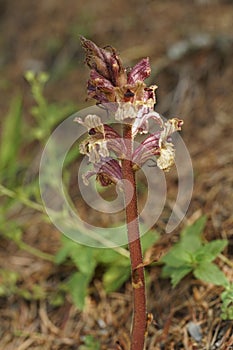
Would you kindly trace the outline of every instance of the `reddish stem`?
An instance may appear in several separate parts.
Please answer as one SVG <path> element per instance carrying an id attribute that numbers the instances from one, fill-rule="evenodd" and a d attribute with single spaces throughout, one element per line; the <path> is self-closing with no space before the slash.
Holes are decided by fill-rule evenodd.
<path id="1" fill-rule="evenodd" d="M 128 244 L 130 253 L 132 278 L 133 296 L 133 317 L 131 335 L 131 350 L 143 350 L 144 346 L 146 327 L 146 320 L 147 316 L 146 311 L 146 304 L 145 285 L 143 261 L 139 229 L 136 188 L 135 175 L 132 164 L 132 140 L 131 125 L 124 125 L 124 138 L 127 148 L 127 153 L 126 158 L 122 162 L 122 172 L 124 180 L 128 180 L 131 186 L 126 184 L 124 191 L 126 207 L 126 217 L 128 236 Z"/>

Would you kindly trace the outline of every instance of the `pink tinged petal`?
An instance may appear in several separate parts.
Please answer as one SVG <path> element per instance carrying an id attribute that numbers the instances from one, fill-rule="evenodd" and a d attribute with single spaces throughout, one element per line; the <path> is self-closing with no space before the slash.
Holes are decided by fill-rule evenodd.
<path id="1" fill-rule="evenodd" d="M 157 166 L 161 169 L 165 171 L 169 171 L 171 167 L 174 163 L 174 159 L 175 155 L 174 146 L 170 141 L 170 135 L 174 132 L 180 130 L 183 123 L 183 121 L 176 118 L 174 118 L 169 120 L 163 124 L 163 130 L 155 133 L 147 137 L 141 144 L 134 152 L 133 157 L 133 161 L 139 169 L 146 161 L 154 156 L 158 156 L 157 161 Z M 163 123 L 162 119 L 159 117 L 157 120 L 160 124 Z"/>
<path id="2" fill-rule="evenodd" d="M 109 80 L 105 78 L 97 72 L 95 70 L 91 70 L 90 73 L 90 78 L 89 80 L 92 85 L 95 86 L 104 91 L 107 91 L 112 92 L 114 90 L 114 86 L 112 84 Z"/>
<path id="3" fill-rule="evenodd" d="M 149 62 L 149 58 L 144 58 L 134 66 L 128 74 L 128 78 L 127 80 L 128 84 L 133 84 L 137 82 L 138 81 L 143 81 L 150 76 L 151 70 Z"/>
<path id="4" fill-rule="evenodd" d="M 123 158 L 126 153 L 126 147 L 124 142 L 120 135 L 111 127 L 107 125 L 104 124 L 105 139 L 107 140 L 108 148 L 108 149 L 113 151 L 116 155 L 117 157 L 122 158 Z"/>
<path id="5" fill-rule="evenodd" d="M 93 138 L 89 138 L 82 143 L 80 145 L 80 153 L 87 155 L 89 157 L 89 161 L 92 163 L 96 163 L 100 162 L 102 156 L 103 157 L 108 157 L 109 155 L 109 151 L 107 147 L 107 142 L 104 140 L 97 140 Z"/>
<path id="6" fill-rule="evenodd" d="M 114 87 L 109 80 L 105 78 L 97 72 L 95 70 L 91 70 L 90 74 L 90 78 L 88 81 L 87 89 L 88 93 L 88 96 L 95 99 L 99 102 L 102 103 L 106 103 L 110 101 L 114 102 L 115 100 L 115 94 Z"/>
<path id="7" fill-rule="evenodd" d="M 135 150 L 133 154 L 133 161 L 138 167 L 139 168 L 148 160 L 154 156 L 160 154 L 159 141 L 161 132 L 156 132 L 156 133 L 149 135 Z"/>
<path id="8" fill-rule="evenodd" d="M 121 137 L 119 133 L 115 131 L 112 127 L 106 124 L 104 124 L 104 129 L 105 137 L 108 139 L 115 139 L 115 138 L 117 139 Z"/>
<path id="9" fill-rule="evenodd" d="M 132 128 L 132 132 L 133 136 L 136 136 L 137 133 L 148 133 L 148 120 L 151 119 L 155 120 L 157 124 L 158 124 L 161 126 L 163 125 L 163 121 L 161 117 L 158 113 L 154 111 L 150 111 L 150 109 L 146 106 L 142 106 L 142 107 L 138 112 L 137 116 L 133 124 Z"/>
<path id="10" fill-rule="evenodd" d="M 88 171 L 83 177 L 84 184 L 87 185 L 89 184 L 89 178 L 94 175 L 96 176 L 96 180 L 98 180 L 102 186 L 107 186 L 109 185 L 118 183 L 118 181 L 122 180 L 122 175 L 121 168 L 118 161 L 114 159 L 105 159 L 99 163 L 94 165 L 94 170 L 92 171 Z"/>
<path id="11" fill-rule="evenodd" d="M 97 87 L 93 85 L 92 85 L 90 81 L 88 81 L 87 89 L 88 97 L 91 98 L 95 99 L 97 102 L 98 103 L 108 103 L 110 101 L 115 101 L 112 98 L 110 99 L 109 93 L 104 92 L 102 91 Z"/>
<path id="12" fill-rule="evenodd" d="M 79 148 L 80 153 L 86 155 L 88 154 L 89 150 L 88 146 L 89 144 L 88 140 L 84 140 L 84 141 L 80 143 Z"/>
<path id="13" fill-rule="evenodd" d="M 98 171 L 98 173 L 103 173 L 108 176 L 112 181 L 112 182 L 116 183 L 120 180 L 122 179 L 122 171 L 118 161 L 114 159 L 109 159 L 111 160 L 105 161 L 103 162 L 100 167 Z"/>

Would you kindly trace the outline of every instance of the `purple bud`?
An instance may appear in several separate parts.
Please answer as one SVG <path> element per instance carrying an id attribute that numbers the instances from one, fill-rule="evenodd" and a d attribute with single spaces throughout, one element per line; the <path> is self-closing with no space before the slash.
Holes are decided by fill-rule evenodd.
<path id="1" fill-rule="evenodd" d="M 128 74 L 127 84 L 134 84 L 138 81 L 143 81 L 150 76 L 151 70 L 149 62 L 149 58 L 144 58 L 136 64 L 130 71 Z"/>
<path id="2" fill-rule="evenodd" d="M 109 46 L 108 49 L 109 50 L 100 48 L 95 44 L 91 41 L 81 36 L 81 43 L 86 52 L 86 62 L 89 67 L 104 78 L 108 80 L 113 86 L 121 86 L 127 83 L 127 76 L 125 70 L 119 57 L 116 53 L 115 49 Z"/>

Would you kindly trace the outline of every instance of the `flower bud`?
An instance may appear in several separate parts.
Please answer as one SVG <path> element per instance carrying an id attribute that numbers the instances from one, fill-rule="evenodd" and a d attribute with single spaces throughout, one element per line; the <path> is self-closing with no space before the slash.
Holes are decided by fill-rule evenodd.
<path id="1" fill-rule="evenodd" d="M 95 44 L 91 41 L 81 36 L 81 43 L 86 52 L 86 62 L 90 68 L 100 75 L 101 77 L 106 79 L 114 86 L 121 86 L 127 83 L 127 76 L 125 70 L 119 57 L 116 53 L 115 49 L 109 46 L 109 50 L 100 48 Z"/>

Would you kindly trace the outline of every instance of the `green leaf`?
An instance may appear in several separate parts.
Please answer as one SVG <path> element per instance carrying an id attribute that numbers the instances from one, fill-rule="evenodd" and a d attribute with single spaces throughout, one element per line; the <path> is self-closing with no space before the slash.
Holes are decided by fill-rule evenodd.
<path id="1" fill-rule="evenodd" d="M 78 348 L 81 350 L 100 350 L 100 344 L 98 340 L 94 339 L 92 335 L 87 335 L 86 337 L 85 335 L 84 344 L 86 345 L 82 345 Z"/>
<path id="2" fill-rule="evenodd" d="M 161 260 L 164 264 L 174 267 L 180 267 L 183 265 L 188 265 L 188 267 L 195 264 L 195 255 L 196 251 L 202 247 L 202 240 L 201 235 L 203 231 L 206 220 L 205 216 L 200 218 L 200 219 L 196 221 L 193 225 L 187 227 L 181 232 L 180 241 L 173 246 L 170 250 Z"/>
<path id="3" fill-rule="evenodd" d="M 222 292 L 221 297 L 222 303 L 221 308 L 222 312 L 221 316 L 224 320 L 226 319 L 233 320 L 233 284 L 229 283 L 225 288 L 227 288 Z"/>
<path id="4" fill-rule="evenodd" d="M 200 248 L 195 252 L 195 258 L 197 262 L 210 262 L 216 258 L 226 246 L 227 246 L 228 242 L 227 240 L 222 240 L 218 239 L 220 240 L 215 240 L 206 244 Z"/>
<path id="5" fill-rule="evenodd" d="M 143 253 L 147 250 L 157 241 L 158 241 L 159 235 L 155 230 L 151 230 L 149 231 L 141 237 L 141 241 Z"/>
<path id="6" fill-rule="evenodd" d="M 74 243 L 72 240 L 67 238 L 68 237 L 63 236 L 62 239 L 62 246 L 56 254 L 55 257 L 55 263 L 60 264 L 64 262 L 69 256 L 71 250 L 73 249 Z"/>
<path id="7" fill-rule="evenodd" d="M 222 271 L 214 264 L 210 262 L 203 262 L 196 268 L 194 269 L 193 273 L 196 278 L 205 281 L 203 282 L 211 283 L 215 285 L 219 285 L 224 286 L 228 285 L 228 281 L 226 277 Z"/>
<path id="8" fill-rule="evenodd" d="M 112 249 L 108 248 L 103 248 L 105 249 L 99 249 L 99 251 L 97 253 L 97 259 L 99 263 L 108 264 L 119 263 L 126 260 L 127 261 L 129 261 L 129 259 L 128 259 Z"/>
<path id="9" fill-rule="evenodd" d="M 172 247 L 170 251 L 163 257 L 162 256 L 161 262 L 166 264 L 166 265 L 174 267 L 174 268 L 177 267 L 177 268 L 183 265 L 191 265 L 193 260 L 192 257 L 191 253 L 184 248 L 180 243 L 178 243 L 173 247 Z"/>
<path id="10" fill-rule="evenodd" d="M 126 267 L 118 266 L 111 265 L 104 274 L 103 279 L 104 286 L 106 291 L 108 292 L 112 292 L 117 290 L 121 287 L 123 283 L 129 279 L 131 273 L 130 266 Z"/>
<path id="11" fill-rule="evenodd" d="M 83 309 L 85 305 L 85 299 L 88 293 L 88 287 L 90 280 L 89 276 L 85 275 L 80 272 L 77 272 L 73 274 L 69 280 L 67 285 L 73 301 L 75 305 L 78 309 L 83 310 Z"/>
<path id="12" fill-rule="evenodd" d="M 20 145 L 21 141 L 22 111 L 22 97 L 18 94 L 11 102 L 10 110 L 7 116 L 3 119 L 2 126 L 0 149 L 0 175 L 3 169 L 5 169 L 4 177 L 8 178 L 14 176 L 18 165 L 16 160 Z"/>
<path id="13" fill-rule="evenodd" d="M 195 235 L 201 237 L 202 234 L 204 230 L 206 224 L 206 220 L 207 220 L 206 216 L 201 216 L 200 218 L 196 220 L 193 224 L 186 227 L 182 230 L 181 236 L 186 235 L 187 233 Z"/>
<path id="14" fill-rule="evenodd" d="M 183 248 L 190 252 L 195 252 L 202 244 L 202 235 L 205 225 L 206 221 L 206 217 L 202 215 L 195 223 L 190 226 L 186 227 L 181 233 L 181 236 L 180 243 Z"/>
<path id="15" fill-rule="evenodd" d="M 16 222 L 12 221 L 2 221 L 4 222 L 0 222 L 0 229 L 2 234 L 9 239 L 13 240 L 14 242 L 19 243 L 22 241 L 22 237 L 23 233 L 21 228 L 20 228 Z"/>
<path id="16" fill-rule="evenodd" d="M 94 253 L 95 253 L 95 249 L 91 248 L 92 247 L 81 246 L 77 244 L 76 243 L 76 247 L 74 246 L 70 253 L 70 256 L 72 260 L 76 266 L 82 273 L 92 277 L 97 263 Z"/>
<path id="17" fill-rule="evenodd" d="M 169 277 L 171 278 L 172 286 L 174 287 L 179 283 L 182 278 L 192 271 L 192 267 L 189 267 L 184 265 L 179 267 L 174 268 L 170 266 L 164 266 L 162 270 L 162 277 L 167 278 L 165 277 Z"/>

